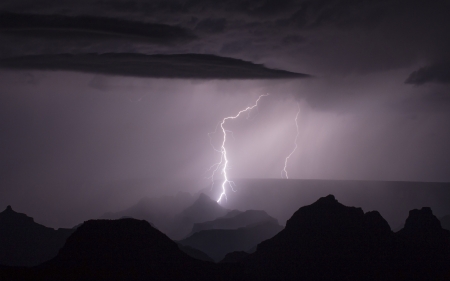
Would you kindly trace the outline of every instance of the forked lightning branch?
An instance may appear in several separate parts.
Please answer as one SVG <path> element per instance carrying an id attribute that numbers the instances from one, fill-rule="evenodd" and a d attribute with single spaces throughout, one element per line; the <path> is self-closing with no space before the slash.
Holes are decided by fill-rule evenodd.
<path id="1" fill-rule="evenodd" d="M 235 192 L 233 185 L 235 184 L 231 181 L 230 181 L 227 173 L 228 169 L 229 161 L 227 153 L 226 144 L 228 135 L 233 133 L 232 132 L 224 128 L 226 121 L 236 119 L 240 117 L 242 113 L 249 112 L 253 109 L 258 106 L 259 101 L 264 97 L 270 94 L 263 94 L 265 95 L 260 95 L 253 106 L 246 107 L 246 108 L 238 112 L 236 115 L 232 116 L 225 117 L 217 127 L 215 131 L 207 135 L 210 137 L 210 143 L 214 150 L 220 153 L 220 161 L 212 165 L 207 171 L 212 171 L 210 178 L 214 185 L 214 178 L 217 172 L 220 170 L 220 174 L 223 176 L 223 180 L 221 184 L 221 192 L 217 202 L 220 203 L 223 198 L 227 199 L 227 188 Z M 282 171 L 282 178 L 284 173 L 284 178 L 288 178 L 287 170 L 287 166 L 288 160 L 292 155 L 295 151 L 297 147 L 297 140 L 299 133 L 298 125 L 297 120 L 300 110 L 298 103 L 298 111 L 295 117 L 295 122 L 297 133 L 294 143 L 294 148 L 286 158 L 284 168 Z M 223 136 L 221 145 L 220 149 L 216 149 L 212 143 L 211 139 L 211 135 L 216 133 L 219 126 L 220 126 Z"/>

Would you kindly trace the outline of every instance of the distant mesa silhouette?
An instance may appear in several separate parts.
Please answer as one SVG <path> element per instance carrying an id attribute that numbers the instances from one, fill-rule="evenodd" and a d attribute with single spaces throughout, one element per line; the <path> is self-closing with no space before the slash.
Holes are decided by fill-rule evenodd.
<path id="1" fill-rule="evenodd" d="M 39 224 L 34 222 L 34 219 L 24 214 L 15 212 L 10 205 L 0 214 L 0 265 L 17 266 L 34 266 L 51 259 L 57 254 L 59 249 L 63 246 L 67 238 L 74 231 L 71 229 L 61 229 L 56 230 Z"/>
<path id="2" fill-rule="evenodd" d="M 183 238 L 190 233 L 194 224 L 212 220 L 225 215 L 230 211 L 221 206 L 215 201 L 211 199 L 206 195 L 202 193 L 197 196 L 193 196 L 185 192 L 179 192 L 174 196 L 166 196 L 150 198 L 147 197 L 142 199 L 135 205 L 122 211 L 114 213 L 106 213 L 100 218 L 105 219 L 118 219 L 124 217 L 131 217 L 137 219 L 142 219 L 147 221 L 174 240 L 178 240 Z"/>
<path id="3" fill-rule="evenodd" d="M 140 200 L 134 205 L 124 210 L 115 213 L 111 212 L 106 213 L 100 218 L 105 219 L 117 219 L 123 217 L 130 217 L 138 219 L 143 219 L 155 223 L 156 227 L 164 226 L 165 222 L 163 220 L 171 218 L 189 206 L 192 205 L 195 200 L 194 196 L 187 192 L 179 192 L 173 196 L 145 197 Z"/>
<path id="4" fill-rule="evenodd" d="M 241 213 L 243 213 L 242 211 L 238 210 L 232 210 L 230 211 L 224 216 L 221 218 L 230 218 L 235 216 Z"/>
<path id="5" fill-rule="evenodd" d="M 118 219 L 124 217 L 129 217 L 148 221 L 155 227 L 172 238 L 177 237 L 177 233 L 173 234 L 173 225 L 174 217 L 184 210 L 186 208 L 190 206 L 195 202 L 196 198 L 189 193 L 185 192 L 179 192 L 173 196 L 149 197 L 145 197 L 131 207 L 119 212 L 111 213 L 106 213 L 100 218 L 105 219 Z"/>
<path id="6" fill-rule="evenodd" d="M 210 221 L 223 216 L 227 214 L 229 210 L 224 208 L 216 202 L 203 193 L 201 193 L 192 205 L 188 207 L 175 216 L 172 222 L 172 226 L 168 233 L 171 238 L 175 240 L 179 240 L 184 238 L 191 232 L 192 228 L 195 223 L 202 223 L 208 221 Z"/>
<path id="7" fill-rule="evenodd" d="M 267 221 L 272 221 L 276 222 L 276 219 L 268 215 L 265 211 L 261 210 L 247 210 L 243 212 L 236 210 L 232 210 L 225 215 L 214 220 L 201 223 L 195 223 L 192 229 L 191 234 L 204 230 L 215 229 L 235 229 Z"/>
<path id="8" fill-rule="evenodd" d="M 185 239 L 179 241 L 180 244 L 192 247 L 200 250 L 218 262 L 223 259 L 226 255 L 228 253 L 236 251 L 248 251 L 261 242 L 272 237 L 283 229 L 275 219 L 273 220 L 269 220 L 236 229 L 214 229 L 204 230 L 197 232 Z"/>
<path id="9" fill-rule="evenodd" d="M 265 211 L 259 210 L 250 210 L 244 211 L 232 210 L 225 215 L 214 220 L 201 223 L 195 223 L 190 234 L 184 239 L 180 241 L 181 244 L 190 246 L 204 252 L 213 258 L 217 262 L 223 259 L 227 253 L 234 251 L 243 251 L 250 252 L 260 242 L 273 236 L 284 228 L 278 224 L 276 219 L 268 215 Z M 207 200 L 205 197 L 203 200 Z"/>
<path id="10" fill-rule="evenodd" d="M 136 204 L 122 211 L 113 213 L 106 213 L 100 218 L 105 219 L 117 219 L 125 217 L 129 217 L 137 219 L 142 219 L 147 221 L 167 235 L 172 239 L 177 240 L 184 238 L 191 230 L 194 223 L 202 222 L 226 215 L 229 210 L 225 209 L 216 202 L 204 194 L 199 194 L 198 196 L 194 196 L 186 192 L 178 192 L 175 196 L 147 197 L 143 198 Z"/>
<path id="11" fill-rule="evenodd" d="M 180 216 L 188 218 L 197 223 L 200 223 L 216 219 L 216 218 L 221 217 L 227 214 L 230 210 L 225 209 L 214 200 L 209 197 L 203 193 L 201 193 L 196 201 L 192 205 L 188 207 L 180 213 Z"/>

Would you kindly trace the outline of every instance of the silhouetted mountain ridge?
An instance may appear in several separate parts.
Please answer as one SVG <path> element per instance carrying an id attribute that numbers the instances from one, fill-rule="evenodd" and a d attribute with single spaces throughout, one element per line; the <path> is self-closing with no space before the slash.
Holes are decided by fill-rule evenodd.
<path id="1" fill-rule="evenodd" d="M 227 215 L 218 218 L 214 220 L 201 223 L 195 223 L 192 229 L 191 234 L 204 230 L 215 229 L 235 229 L 267 221 L 272 221 L 277 222 L 276 219 L 268 215 L 265 211 L 259 210 L 248 210 L 243 212 L 234 210 L 227 213 Z"/>
<path id="2" fill-rule="evenodd" d="M 39 267 L 40 274 L 51 279 L 68 280 L 64 278 L 70 273 L 70 279 L 81 280 L 142 280 L 150 278 L 173 280 L 180 280 L 197 279 L 202 280 L 215 274 L 214 264 L 200 261 L 190 257 L 179 249 L 178 245 L 158 230 L 154 228 L 146 221 L 133 219 L 122 219 L 118 220 L 91 220 L 84 223 L 68 238 L 66 243 L 55 258 Z"/>
<path id="3" fill-rule="evenodd" d="M 52 258 L 56 255 L 65 242 L 67 238 L 74 231 L 71 229 L 57 229 L 49 228 L 34 222 L 34 219 L 24 214 L 15 212 L 11 206 L 7 206 L 6 210 L 0 213 L 0 264 L 14 266 L 33 266 L 39 264 Z"/>
<path id="4" fill-rule="evenodd" d="M 393 233 L 386 221 L 377 211 L 365 212 L 360 208 L 346 206 L 338 202 L 332 194 L 321 198 L 312 204 L 299 208 L 287 222 L 286 227 L 273 237 L 258 244 L 256 252 L 249 254 L 242 252 L 232 252 L 219 264 L 199 261 L 188 256 L 179 249 L 176 243 L 146 222 L 133 219 L 86 221 L 67 240 L 66 244 L 55 258 L 39 266 L 28 269 L 0 266 L 0 280 L 204 280 L 384 280 L 450 280 L 450 232 L 443 229 L 430 208 L 415 209 L 410 212 L 404 228 L 397 233 Z M 236 236 L 240 241 L 245 240 L 245 232 L 254 227 L 261 234 L 261 228 L 272 222 L 268 221 L 258 225 L 232 230 L 205 230 L 194 234 L 187 239 L 199 238 L 199 242 L 211 241 L 220 246 L 226 246 L 228 251 L 233 248 L 227 242 L 230 233 L 240 233 Z"/>
<path id="5" fill-rule="evenodd" d="M 100 218 L 105 219 L 117 219 L 125 217 L 131 217 L 137 219 L 143 219 L 148 221 L 171 238 L 176 240 L 184 238 L 191 230 L 194 223 L 199 223 L 215 219 L 226 215 L 229 211 L 221 206 L 215 201 L 211 199 L 206 195 L 202 193 L 197 196 L 193 196 L 185 192 L 179 192 L 174 196 L 166 196 L 150 198 L 148 197 L 143 198 L 133 206 L 122 211 L 114 213 L 106 213 Z"/>
<path id="6" fill-rule="evenodd" d="M 425 238 L 430 235 L 434 233 L 444 233 L 449 232 L 441 228 L 441 223 L 433 214 L 431 208 L 424 207 L 420 210 L 414 209 L 409 212 L 409 216 L 406 221 L 404 228 L 399 231 L 402 235 L 405 235 L 415 239 Z"/>
<path id="7" fill-rule="evenodd" d="M 117 219 L 125 217 L 131 217 L 137 219 L 142 219 L 147 221 L 163 232 L 170 236 L 173 228 L 172 224 L 175 216 L 191 205 L 195 202 L 195 197 L 186 192 L 178 192 L 175 196 L 145 197 L 140 200 L 134 205 L 122 211 L 114 213 L 106 213 L 100 218 L 105 219 Z"/>
<path id="8" fill-rule="evenodd" d="M 191 231 L 194 223 L 200 223 L 213 220 L 217 218 L 221 217 L 227 214 L 229 210 L 222 207 L 217 202 L 213 200 L 203 193 L 201 193 L 191 206 L 186 208 L 174 217 L 173 221 L 171 223 L 171 227 L 167 233 L 172 239 L 177 240 L 185 238 Z"/>
<path id="9" fill-rule="evenodd" d="M 259 243 L 273 236 L 283 229 L 276 220 L 267 220 L 257 224 L 253 224 L 248 226 L 235 229 L 214 229 L 204 230 L 197 232 L 185 239 L 179 241 L 179 243 L 198 249 L 212 258 L 217 262 L 223 259 L 227 253 L 235 251 L 247 251 Z"/>
<path id="10" fill-rule="evenodd" d="M 442 228 L 440 222 L 433 214 L 431 209 L 425 206 L 424 208 L 411 210 L 405 224 L 404 228 L 396 233 L 399 237 L 405 239 L 410 247 L 405 250 L 404 254 L 421 263 L 422 266 L 428 266 L 431 268 L 435 266 L 439 266 L 440 263 L 434 260 L 444 260 L 449 259 L 450 247 L 450 231 Z"/>
<path id="11" fill-rule="evenodd" d="M 200 223 L 216 219 L 227 214 L 229 211 L 221 206 L 216 202 L 203 193 L 201 193 L 195 202 L 180 213 L 179 216 L 187 218 L 191 220 L 196 223 Z"/>
<path id="12" fill-rule="evenodd" d="M 273 237 L 259 244 L 255 253 L 249 256 L 243 261 L 245 269 L 244 278 L 263 280 L 272 280 L 276 279 L 291 280 L 303 279 L 308 280 L 365 280 L 369 277 L 374 280 L 439 280 L 449 272 L 450 252 L 446 249 L 437 254 L 429 254 L 426 248 L 417 247 L 417 240 L 411 240 L 408 236 L 395 234 L 391 231 L 387 223 L 377 211 L 364 213 L 361 208 L 347 207 L 338 202 L 333 195 L 321 198 L 312 204 L 301 208 L 288 220 L 285 229 Z M 435 224 L 422 219 L 418 220 L 414 218 L 418 212 L 412 211 L 404 228 L 410 229 L 409 235 L 415 238 L 419 230 L 429 225 L 435 228 Z M 448 248 L 448 242 L 438 239 L 441 247 Z M 425 217 L 429 218 L 431 213 L 425 208 Z M 426 258 L 416 260 L 424 254 Z"/>

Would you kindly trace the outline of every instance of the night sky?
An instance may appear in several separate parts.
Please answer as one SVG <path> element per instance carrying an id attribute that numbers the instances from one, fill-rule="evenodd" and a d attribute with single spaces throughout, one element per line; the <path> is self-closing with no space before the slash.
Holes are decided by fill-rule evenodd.
<path id="1" fill-rule="evenodd" d="M 208 168 L 221 159 L 211 146 L 208 136 L 224 118 L 254 104 L 259 96 L 268 93 L 250 113 L 226 124 L 233 134 L 228 143 L 231 178 L 280 178 L 285 158 L 293 149 L 296 130 L 294 119 L 299 105 L 297 149 L 288 162 L 289 179 L 308 179 L 450 182 L 450 2 L 446 0 L 419 1 L 383 0 L 378 1 L 332 0 L 309 1 L 269 0 L 252 1 L 168 0 L 161 1 L 139 0 L 1 0 L 0 6 L 0 210 L 10 204 L 55 226 L 65 225 L 63 217 L 76 212 L 88 212 L 89 206 L 119 182 L 147 179 L 162 187 L 190 182 L 184 190 L 194 192 L 208 185 Z M 122 208 L 132 203 L 132 199 L 117 198 L 110 192 L 109 207 Z M 222 135 L 212 134 L 211 143 L 218 148 Z M 60 211 L 64 214 L 58 220 L 50 217 Z M 145 187 L 140 190 L 127 193 L 145 194 Z"/>

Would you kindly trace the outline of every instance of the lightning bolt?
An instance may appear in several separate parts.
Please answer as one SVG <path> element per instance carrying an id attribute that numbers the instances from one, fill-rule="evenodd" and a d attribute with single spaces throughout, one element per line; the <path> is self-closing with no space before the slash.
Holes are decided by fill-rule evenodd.
<path id="1" fill-rule="evenodd" d="M 295 144 L 294 148 L 288 156 L 286 157 L 283 171 L 281 171 L 281 177 L 283 178 L 289 179 L 288 178 L 287 167 L 288 159 L 290 158 L 297 148 L 297 141 L 299 134 L 298 121 L 298 116 L 300 112 L 300 106 L 298 102 L 297 103 L 298 109 L 297 113 L 295 117 L 295 123 L 297 132 L 294 143 Z M 283 173 L 284 173 L 284 177 L 283 177 Z"/>
<path id="2" fill-rule="evenodd" d="M 224 179 L 221 185 L 222 191 L 217 201 L 219 204 L 223 197 L 224 198 L 227 199 L 226 191 L 226 187 L 229 186 L 232 191 L 236 191 L 233 188 L 234 182 L 230 181 L 228 177 L 227 171 L 229 162 L 225 145 L 227 139 L 227 135 L 232 132 L 224 128 L 225 122 L 228 120 L 237 119 L 243 112 L 248 112 L 257 106 L 259 101 L 263 97 L 270 95 L 266 94 L 260 95 L 253 106 L 246 107 L 246 108 L 240 111 L 234 116 L 225 117 L 220 124 L 221 129 L 223 134 L 223 140 L 220 149 L 216 149 L 213 145 L 211 141 L 211 134 L 213 134 L 217 131 L 219 124 L 216 126 L 216 130 L 212 133 L 207 134 L 210 138 L 210 143 L 214 150 L 221 153 L 220 161 L 212 165 L 208 170 L 213 170 L 211 177 L 212 183 L 214 182 L 214 176 L 217 171 L 221 168 L 221 174 L 223 175 Z"/>

